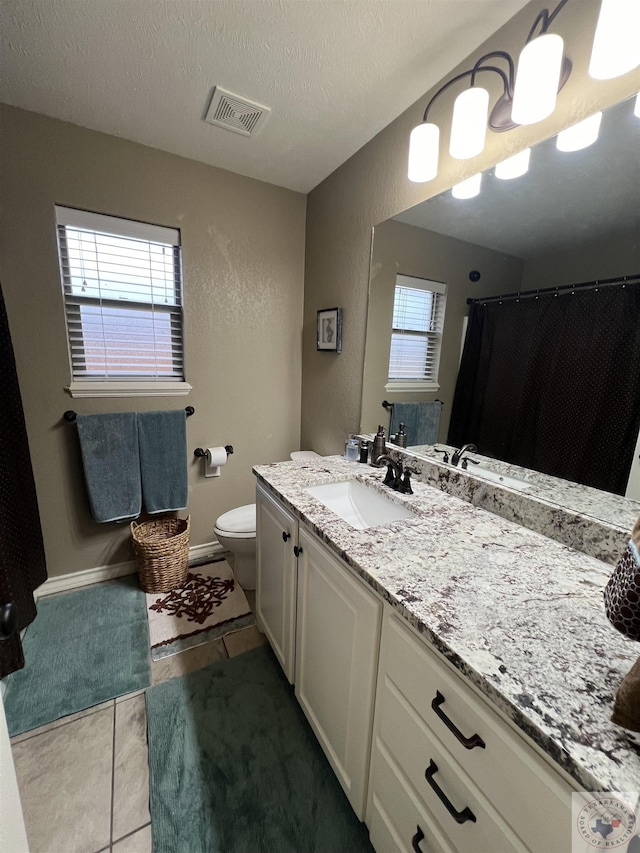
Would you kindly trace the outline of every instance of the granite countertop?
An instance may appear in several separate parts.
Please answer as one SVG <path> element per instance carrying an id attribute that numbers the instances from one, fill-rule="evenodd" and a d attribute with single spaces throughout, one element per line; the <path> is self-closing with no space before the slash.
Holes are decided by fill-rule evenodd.
<path id="1" fill-rule="evenodd" d="M 610 564 L 615 564 L 640 513 L 640 502 L 484 456 L 474 452 L 468 455 L 496 473 L 523 479 L 527 485 L 520 490 L 514 490 L 505 485 L 484 480 L 481 472 L 471 462 L 467 470 L 445 463 L 434 451 L 435 446 L 452 452 L 456 449 L 443 444 L 410 447 L 402 453 L 407 455 L 407 460 L 416 458 L 422 471 L 421 479 L 447 492 L 561 542 Z"/>
<path id="2" fill-rule="evenodd" d="M 423 635 L 490 700 L 574 778 L 580 787 L 590 791 L 640 791 L 640 749 L 626 732 L 609 721 L 618 684 L 640 653 L 640 647 L 619 634 L 605 619 L 602 592 L 612 567 L 544 536 L 420 482 L 414 484 L 414 495 L 400 495 L 381 485 L 385 471 L 343 460 L 340 456 L 256 466 L 253 473 L 298 517 L 308 525 L 325 543 Z M 356 530 L 303 490 L 308 486 L 348 479 L 356 476 L 414 511 L 416 517 L 367 530 Z"/>

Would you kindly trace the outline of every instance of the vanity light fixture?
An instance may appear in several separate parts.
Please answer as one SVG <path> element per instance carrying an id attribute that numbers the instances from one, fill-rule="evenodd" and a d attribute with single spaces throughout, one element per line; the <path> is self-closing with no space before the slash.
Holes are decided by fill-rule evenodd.
<path id="1" fill-rule="evenodd" d="M 500 179 L 505 180 L 513 179 L 522 176 L 528 171 L 530 159 L 531 149 L 527 148 L 517 154 L 497 164 L 495 168 L 495 176 Z"/>
<path id="2" fill-rule="evenodd" d="M 422 123 L 413 129 L 410 137 L 408 178 L 414 182 L 425 182 L 437 177 L 440 136 L 438 125 L 427 121 L 430 109 L 437 98 L 445 91 L 462 79 L 470 78 L 470 86 L 455 99 L 451 128 L 449 153 L 457 159 L 468 159 L 482 152 L 484 148 L 487 125 L 496 133 L 509 130 L 521 124 L 528 124 L 543 119 L 553 111 L 557 93 L 569 77 L 572 67 L 571 63 L 563 54 L 562 37 L 546 32 L 568 0 L 560 0 L 553 12 L 545 9 L 538 14 L 531 29 L 521 56 L 517 76 L 513 59 L 508 52 L 500 50 L 491 51 L 479 58 L 471 69 L 461 72 L 438 89 L 426 106 Z M 489 114 L 489 91 L 475 84 L 477 76 L 483 72 L 498 74 L 502 80 L 503 92 Z M 496 61 L 506 64 L 506 68 L 497 66 Z M 539 26 L 542 32 L 535 38 Z"/>
<path id="3" fill-rule="evenodd" d="M 590 77 L 600 80 L 612 79 L 632 70 L 640 64 L 640 5 L 637 0 L 602 0 L 593 45 L 589 68 Z"/>
<path id="4" fill-rule="evenodd" d="M 471 199 L 479 194 L 481 186 L 482 173 L 477 173 L 454 186 L 451 191 L 453 197 L 463 200 L 466 199 Z"/>
<path id="5" fill-rule="evenodd" d="M 455 100 L 451 127 L 449 152 L 455 159 L 468 159 L 478 155 L 484 149 L 489 109 L 489 93 L 485 88 L 473 86 L 463 91 Z"/>
<path id="6" fill-rule="evenodd" d="M 564 130 L 558 134 L 556 144 L 557 149 L 564 152 L 571 152 L 580 150 L 587 147 L 592 144 L 597 140 L 602 116 L 602 112 L 597 112 L 591 116 Z"/>
<path id="7" fill-rule="evenodd" d="M 465 159 L 483 151 L 486 131 L 488 94 L 484 89 L 474 86 L 478 73 L 490 71 L 499 75 L 503 84 L 503 94 L 494 107 L 489 117 L 489 126 L 496 131 L 508 130 L 514 126 L 511 120 L 511 105 L 513 89 L 514 69 L 513 61 L 508 53 L 501 51 L 494 51 L 481 57 L 472 68 L 457 75 L 442 86 L 428 102 L 423 117 L 423 122 L 413 129 L 410 136 L 408 178 L 415 182 L 425 182 L 437 177 L 440 133 L 437 125 L 427 121 L 430 109 L 437 98 L 450 87 L 465 78 L 471 77 L 471 89 L 456 98 L 457 111 L 451 136 L 451 145 L 456 152 L 453 156 Z M 497 66 L 483 64 L 489 59 L 504 59 L 508 67 L 507 72 Z M 470 127 L 470 122 L 476 122 L 476 127 Z M 470 145 L 465 137 L 472 139 Z"/>
<path id="8" fill-rule="evenodd" d="M 527 43 L 519 56 L 518 69 L 514 90 L 512 110 L 512 120 L 518 124 L 525 125 L 537 123 L 552 114 L 555 108 L 563 61 L 564 41 L 558 34 L 546 33 Z"/>

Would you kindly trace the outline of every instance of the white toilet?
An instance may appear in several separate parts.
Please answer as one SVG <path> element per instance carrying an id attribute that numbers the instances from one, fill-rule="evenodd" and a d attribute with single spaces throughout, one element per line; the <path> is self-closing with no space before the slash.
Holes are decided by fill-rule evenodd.
<path id="1" fill-rule="evenodd" d="M 255 559 L 256 545 L 256 507 L 255 503 L 233 509 L 220 516 L 215 523 L 214 532 L 219 543 L 227 550 L 234 554 L 235 560 L 234 575 L 237 582 L 243 589 L 252 590 L 256 588 L 256 563 Z M 306 459 L 319 458 L 319 454 L 312 451 L 296 451 L 291 453 L 291 459 L 300 461 Z"/>
<path id="2" fill-rule="evenodd" d="M 255 551 L 256 525 L 256 503 L 233 509 L 223 514 L 217 519 L 214 530 L 216 537 L 221 545 L 227 550 L 233 553 L 235 558 L 234 575 L 237 582 L 242 588 L 251 590 L 255 589 L 256 581 Z"/>

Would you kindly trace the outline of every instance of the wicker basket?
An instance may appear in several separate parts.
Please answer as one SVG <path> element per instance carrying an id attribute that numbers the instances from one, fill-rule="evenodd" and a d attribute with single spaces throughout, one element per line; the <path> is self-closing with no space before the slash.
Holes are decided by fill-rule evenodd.
<path id="1" fill-rule="evenodd" d="M 140 584 L 143 590 L 150 593 L 166 592 L 185 582 L 188 571 L 188 561 L 190 522 L 190 515 L 187 519 L 167 518 L 150 520 L 139 523 L 131 522 L 131 533 L 134 550 L 137 558 Z"/>

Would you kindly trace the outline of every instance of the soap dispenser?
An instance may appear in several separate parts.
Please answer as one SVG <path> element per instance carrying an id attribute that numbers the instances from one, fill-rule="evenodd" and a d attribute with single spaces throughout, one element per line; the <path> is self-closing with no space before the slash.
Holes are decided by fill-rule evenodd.
<path id="1" fill-rule="evenodd" d="M 402 448 L 407 448 L 407 436 L 405 430 L 405 424 L 401 422 L 399 425 L 399 428 L 395 438 L 395 444 Z"/>
<path id="2" fill-rule="evenodd" d="M 386 448 L 385 433 L 384 425 L 378 425 L 378 431 L 374 438 L 371 459 L 371 464 L 376 465 L 377 458 L 385 453 Z"/>

